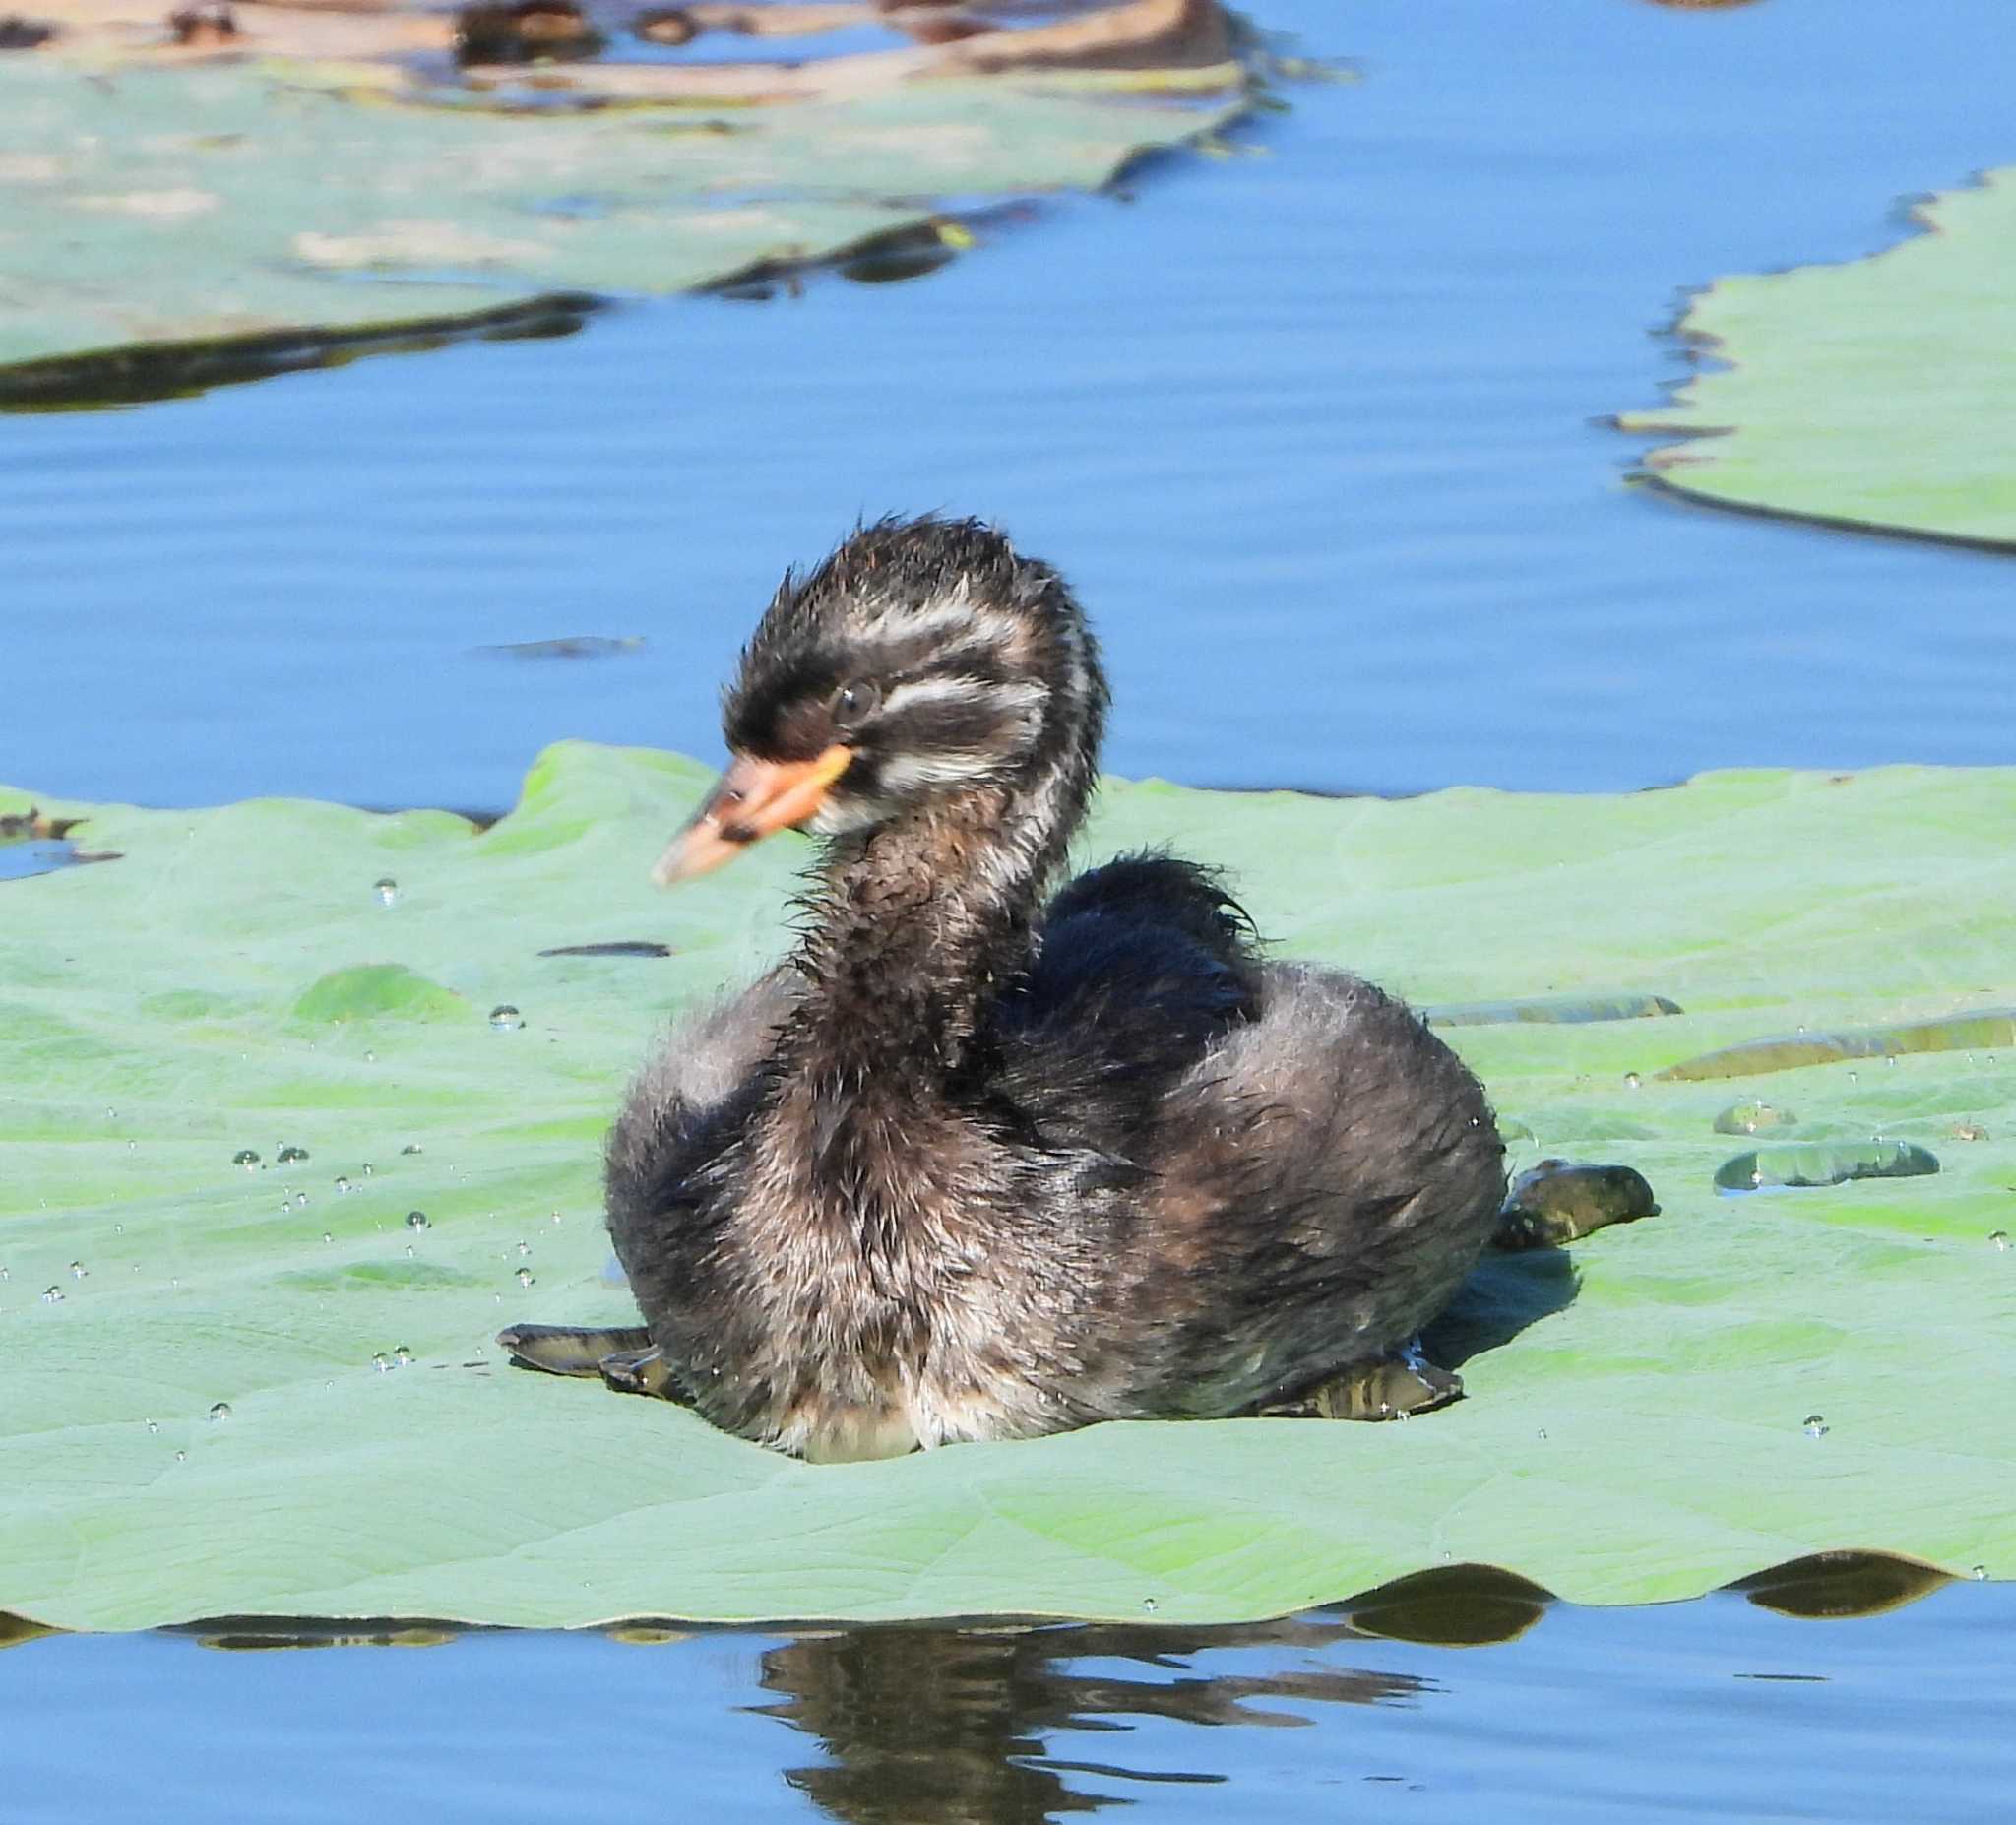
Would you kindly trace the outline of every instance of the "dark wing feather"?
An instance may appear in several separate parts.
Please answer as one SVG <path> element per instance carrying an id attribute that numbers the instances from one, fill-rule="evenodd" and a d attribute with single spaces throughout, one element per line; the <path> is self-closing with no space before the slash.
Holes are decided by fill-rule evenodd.
<path id="1" fill-rule="evenodd" d="M 1148 937 L 1159 932 L 1178 932 L 1236 976 L 1249 996 L 1257 999 L 1262 969 L 1255 954 L 1253 922 L 1213 868 L 1160 851 L 1143 851 L 1116 858 L 1072 880 L 1052 899 L 1045 913 L 1044 962 L 1060 943 L 1069 946 L 1067 927 L 1076 919 L 1099 914 Z"/>
<path id="2" fill-rule="evenodd" d="M 1075 879 L 1052 901 L 1031 970 L 1002 1003 L 988 1089 L 1005 1125 L 1046 1149 L 1083 1152 L 1103 1164 L 1102 1178 L 1134 1179 L 1162 1099 L 1225 1033 L 1257 1014 L 1261 971 L 1250 947 L 1250 924 L 1210 870 L 1164 854 L 1123 857 Z"/>

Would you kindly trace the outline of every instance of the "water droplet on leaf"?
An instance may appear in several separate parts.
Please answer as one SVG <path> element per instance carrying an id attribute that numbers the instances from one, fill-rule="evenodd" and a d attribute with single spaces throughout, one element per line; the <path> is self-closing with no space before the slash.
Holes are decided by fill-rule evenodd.
<path id="1" fill-rule="evenodd" d="M 1714 1176 L 1715 1188 L 1722 1193 L 1739 1193 L 1762 1187 L 1813 1188 L 1869 1178 L 1892 1178 L 1934 1174 L 1940 1169 L 1937 1158 L 1917 1143 L 1898 1141 L 1862 1143 L 1841 1142 L 1787 1143 L 1741 1154 L 1726 1162 Z"/>
<path id="2" fill-rule="evenodd" d="M 517 1031 L 523 1027 L 524 1021 L 519 1009 L 512 1004 L 500 1004 L 492 1008 L 489 1017 L 489 1024 L 495 1029 L 501 1031 Z"/>

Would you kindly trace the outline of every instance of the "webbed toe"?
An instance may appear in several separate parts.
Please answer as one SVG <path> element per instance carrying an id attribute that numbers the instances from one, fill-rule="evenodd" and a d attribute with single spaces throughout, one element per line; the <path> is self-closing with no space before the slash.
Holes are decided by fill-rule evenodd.
<path id="1" fill-rule="evenodd" d="M 647 1347 L 623 1349 L 604 1355 L 597 1366 L 605 1385 L 614 1392 L 665 1399 L 678 1399 L 670 1371 L 660 1349 Z"/>
<path id="2" fill-rule="evenodd" d="M 1450 1404 L 1464 1396 L 1461 1376 L 1427 1362 L 1415 1345 L 1395 1355 L 1354 1365 L 1316 1386 L 1296 1401 L 1271 1405 L 1262 1410 L 1264 1416 L 1374 1421 L 1404 1418 Z"/>

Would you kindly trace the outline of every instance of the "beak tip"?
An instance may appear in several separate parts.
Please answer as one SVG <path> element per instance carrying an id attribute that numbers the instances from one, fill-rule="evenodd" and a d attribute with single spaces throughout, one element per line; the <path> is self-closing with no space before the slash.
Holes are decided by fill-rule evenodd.
<path id="1" fill-rule="evenodd" d="M 673 838 L 651 871 L 652 883 L 664 889 L 709 873 L 743 852 L 752 844 L 780 829 L 800 828 L 817 813 L 830 787 L 851 763 L 854 751 L 838 742 L 808 762 L 760 761 L 739 753 L 686 828 Z M 732 807 L 731 820 L 724 823 L 726 808 Z"/>

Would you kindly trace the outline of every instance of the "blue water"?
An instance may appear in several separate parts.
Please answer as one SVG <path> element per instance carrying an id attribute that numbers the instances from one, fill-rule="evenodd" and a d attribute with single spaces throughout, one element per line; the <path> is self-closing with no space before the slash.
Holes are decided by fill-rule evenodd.
<path id="1" fill-rule="evenodd" d="M 1110 764 L 1197 783 L 1413 790 L 1457 782 L 1572 789 L 1641 787 L 1722 764 L 2009 761 L 2016 643 L 2004 557 L 1748 521 L 1628 489 L 1638 443 L 1592 420 L 1655 401 L 1685 364 L 1664 330 L 1686 287 L 1722 274 L 1863 255 L 1902 234 L 1899 201 L 2016 156 L 2004 76 L 2016 35 L 2005 0 L 1849 0 L 1683 12 L 1628 0 L 1555 0 L 1543 17 L 1497 0 L 1271 0 L 1263 15 L 1311 53 L 1360 58 L 1362 83 L 1301 85 L 1237 138 L 1242 157 L 1162 158 L 1113 199 L 1048 203 L 928 280 L 868 286 L 829 279 L 770 305 L 685 299 L 621 307 L 572 339 L 385 357 L 131 410 L 0 419 L 0 533 L 9 560 L 0 623 L 17 679 L 0 731 L 0 777 L 49 794 L 190 803 L 285 790 L 359 802 L 503 807 L 536 748 L 562 734 L 717 752 L 716 684 L 786 561 L 815 558 L 858 514 L 932 506 L 989 514 L 1075 580 L 1102 629 L 1117 688 Z M 648 637 L 639 657 L 535 665 L 475 654 L 482 645 L 577 634 Z"/>
<path id="2" fill-rule="evenodd" d="M 1134 1821 L 1392 1819 L 1469 1825 L 1665 1818 L 1984 1825 L 2007 1814 L 2015 1762 L 2016 1587 L 1957 1584 L 1895 1612 L 1848 1622 L 1770 1615 L 1731 1594 L 1653 1609 L 1593 1610 L 1553 1605 L 1517 1640 L 1471 1649 L 1375 1639 L 1330 1611 L 1238 1630 L 1161 1630 L 1145 1626 L 976 1631 L 920 1626 L 800 1633 L 704 1632 L 645 1647 L 599 1635 L 473 1634 L 426 1648 L 228 1654 L 175 1636 L 54 1637 L 0 1653 L 10 1825 L 79 1825 L 88 1820 L 351 1822 L 355 1820 L 850 1820 L 878 1825 L 1015 1825 L 1123 1805 Z"/>

